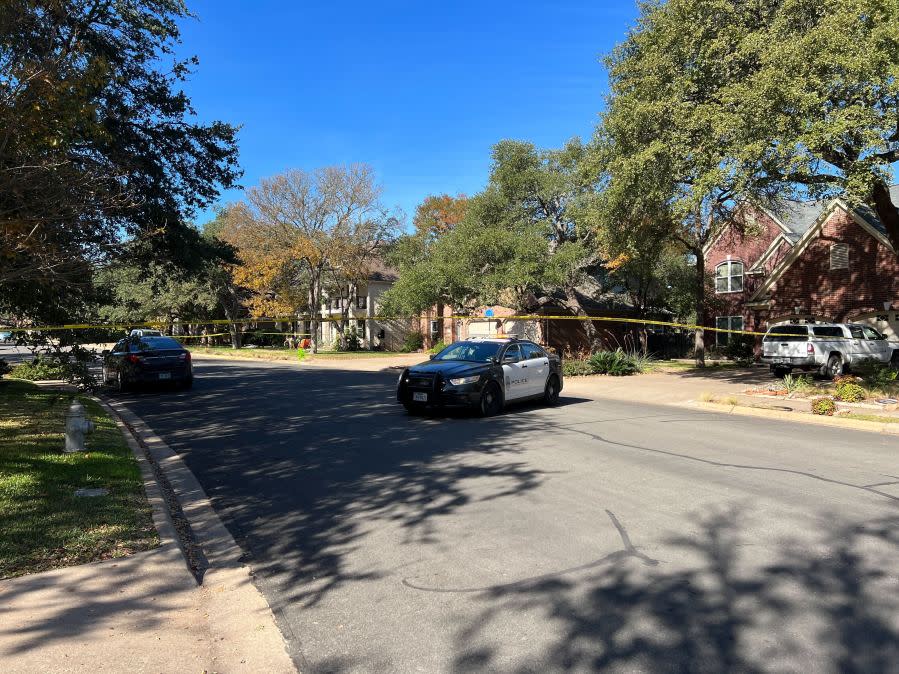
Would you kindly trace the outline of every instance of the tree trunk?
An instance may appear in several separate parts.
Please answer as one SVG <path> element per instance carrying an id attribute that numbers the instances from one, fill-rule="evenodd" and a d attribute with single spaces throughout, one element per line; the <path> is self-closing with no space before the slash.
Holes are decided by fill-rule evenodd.
<path id="1" fill-rule="evenodd" d="M 314 354 L 318 353 L 318 330 L 320 322 L 320 296 L 317 279 L 313 279 L 310 288 L 309 302 L 310 320 L 310 325 L 312 352 Z"/>
<path id="2" fill-rule="evenodd" d="M 591 353 L 599 349 L 601 346 L 598 334 L 592 320 L 587 319 L 579 321 L 583 327 L 588 344 L 588 347 Z M 565 291 L 568 308 L 574 311 L 577 316 L 587 318 L 588 314 L 583 308 L 573 288 L 566 288 Z"/>
<path id="3" fill-rule="evenodd" d="M 899 208 L 892 202 L 888 186 L 879 181 L 875 185 L 873 191 L 873 198 L 875 210 L 879 219 L 885 228 L 887 237 L 892 245 L 895 253 L 899 256 Z"/>
<path id="4" fill-rule="evenodd" d="M 694 296 L 695 300 L 696 322 L 697 326 L 704 326 L 706 319 L 705 274 L 704 254 L 701 248 L 695 251 L 697 276 Z M 694 347 L 695 362 L 697 367 L 705 367 L 705 351 L 704 330 L 700 327 L 695 330 Z"/>
<path id="5" fill-rule="evenodd" d="M 241 333 L 238 324 L 234 323 L 229 323 L 229 329 L 232 346 L 233 349 L 241 349 Z"/>

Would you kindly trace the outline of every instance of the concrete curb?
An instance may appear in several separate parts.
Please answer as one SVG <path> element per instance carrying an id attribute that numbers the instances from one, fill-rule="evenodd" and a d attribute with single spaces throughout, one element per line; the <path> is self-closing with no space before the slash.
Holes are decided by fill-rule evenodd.
<path id="1" fill-rule="evenodd" d="M 173 544 L 179 544 L 185 563 L 196 579 L 209 615 L 215 615 L 229 638 L 230 651 L 215 659 L 221 662 L 248 652 L 253 652 L 253 671 L 294 673 L 298 671 L 296 663 L 292 659 L 271 607 L 253 581 L 251 569 L 241 562 L 243 552 L 218 516 L 202 486 L 181 458 L 136 415 L 120 402 L 108 399 L 99 399 L 100 404 L 109 411 L 125 433 L 126 440 L 136 455 L 148 490 L 147 494 L 153 506 L 154 520 L 161 537 L 171 538 Z M 199 549 L 205 566 L 200 574 L 196 573 L 196 558 L 185 547 L 183 530 L 179 536 L 170 510 L 152 465 L 158 466 L 190 527 L 190 533 Z M 258 642 L 260 638 L 268 643 L 260 654 Z M 248 630 L 245 623 L 251 619 L 254 627 Z M 250 663 L 250 659 L 240 659 L 240 664 Z"/>
<path id="2" fill-rule="evenodd" d="M 690 401 L 686 403 L 678 403 L 679 406 L 689 407 L 730 414 L 782 420 L 799 423 L 820 425 L 892 435 L 899 435 L 899 424 L 871 422 L 818 415 L 804 414 L 800 412 L 791 412 L 776 410 L 729 405 L 717 403 L 696 401 Z"/>

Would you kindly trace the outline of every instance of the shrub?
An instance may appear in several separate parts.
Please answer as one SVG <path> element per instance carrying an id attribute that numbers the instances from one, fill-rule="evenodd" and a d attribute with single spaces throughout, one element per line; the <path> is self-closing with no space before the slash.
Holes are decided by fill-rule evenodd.
<path id="1" fill-rule="evenodd" d="M 866 395 L 866 392 L 864 388 L 858 384 L 853 382 L 841 382 L 836 388 L 836 397 L 843 402 L 859 402 L 865 399 Z"/>
<path id="2" fill-rule="evenodd" d="M 872 359 L 868 359 L 858 364 L 853 366 L 853 370 L 861 377 L 867 385 L 873 388 L 886 389 L 896 382 L 898 373 L 891 365 L 882 363 Z"/>
<path id="3" fill-rule="evenodd" d="M 8 363 L 4 360 L 0 358 L 0 378 L 4 375 L 9 373 L 11 369 Z"/>
<path id="4" fill-rule="evenodd" d="M 783 384 L 784 388 L 788 393 L 801 392 L 805 392 L 811 389 L 813 385 L 811 379 L 808 375 L 794 376 L 791 374 L 783 376 Z"/>
<path id="5" fill-rule="evenodd" d="M 424 340 L 424 335 L 420 332 L 410 332 L 405 336 L 402 352 L 412 352 L 421 350 L 423 348 Z"/>
<path id="6" fill-rule="evenodd" d="M 836 412 L 836 405 L 833 400 L 826 398 L 817 398 L 812 401 L 811 407 L 813 414 L 831 416 Z"/>
<path id="7" fill-rule="evenodd" d="M 646 366 L 648 360 L 644 357 L 630 354 L 619 348 L 614 351 L 599 351 L 590 356 L 588 362 L 594 373 L 615 376 L 627 376 L 642 372 Z"/>
<path id="8" fill-rule="evenodd" d="M 306 350 L 302 347 L 298 347 L 297 350 L 297 356 L 298 360 L 302 360 L 306 358 L 307 354 Z"/>
<path id="9" fill-rule="evenodd" d="M 750 366 L 755 360 L 755 337 L 748 335 L 736 334 L 732 334 L 723 350 L 723 354 L 728 358 L 738 364 L 744 366 Z"/>
<path id="10" fill-rule="evenodd" d="M 429 351 L 429 353 L 435 354 L 441 351 L 446 348 L 446 344 L 441 340 L 433 345 Z"/>
<path id="11" fill-rule="evenodd" d="M 10 373 L 13 377 L 32 381 L 66 379 L 70 379 L 72 376 L 71 368 L 56 360 L 45 358 L 39 356 L 29 362 L 23 362 L 13 367 Z"/>
<path id="12" fill-rule="evenodd" d="M 586 376 L 587 375 L 593 374 L 593 369 L 587 361 L 582 359 L 565 359 L 562 363 L 563 376 L 568 377 Z"/>

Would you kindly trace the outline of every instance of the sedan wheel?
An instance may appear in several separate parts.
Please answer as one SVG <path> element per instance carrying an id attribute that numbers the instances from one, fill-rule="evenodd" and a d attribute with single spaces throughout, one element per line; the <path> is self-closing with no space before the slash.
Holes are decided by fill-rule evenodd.
<path id="1" fill-rule="evenodd" d="M 494 383 L 490 383 L 484 389 L 481 396 L 479 408 L 480 415 L 484 417 L 492 416 L 501 413 L 503 406 L 502 394 L 498 386 Z"/>
<path id="2" fill-rule="evenodd" d="M 558 379 L 555 375 L 551 375 L 546 384 L 544 394 L 544 402 L 548 405 L 554 405 L 558 404 L 560 391 L 559 390 L 559 383 Z"/>

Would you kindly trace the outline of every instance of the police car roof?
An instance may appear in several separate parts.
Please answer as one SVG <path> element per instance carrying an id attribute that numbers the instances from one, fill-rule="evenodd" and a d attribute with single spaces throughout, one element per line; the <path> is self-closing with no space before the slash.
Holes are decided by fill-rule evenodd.
<path id="1" fill-rule="evenodd" d="M 471 337 L 464 341 L 474 341 L 487 342 L 506 343 L 515 341 L 519 341 L 517 336 L 508 335 L 510 336 L 477 337 Z"/>

